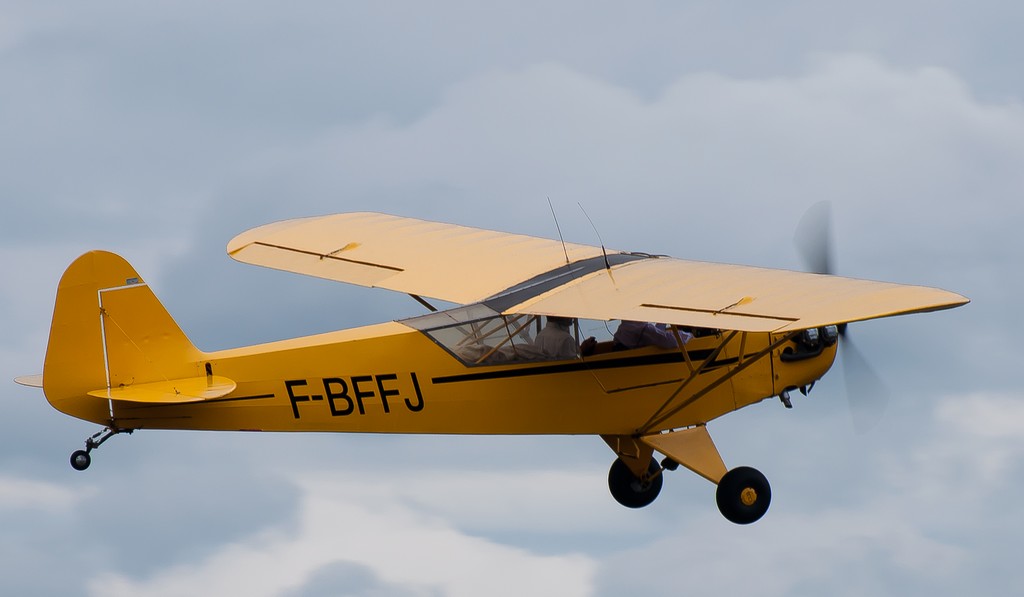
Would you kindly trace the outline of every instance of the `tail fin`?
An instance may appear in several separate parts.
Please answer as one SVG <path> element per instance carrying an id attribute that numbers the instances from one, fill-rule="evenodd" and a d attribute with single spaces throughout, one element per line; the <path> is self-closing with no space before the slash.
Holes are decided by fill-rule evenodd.
<path id="1" fill-rule="evenodd" d="M 188 339 L 137 272 L 121 257 L 110 252 L 94 251 L 81 256 L 68 267 L 59 284 L 44 366 L 43 385 L 45 396 L 55 408 L 70 415 L 103 424 L 114 418 L 113 402 L 88 394 L 101 389 L 116 389 L 135 385 L 205 375 L 199 370 L 202 354 Z"/>

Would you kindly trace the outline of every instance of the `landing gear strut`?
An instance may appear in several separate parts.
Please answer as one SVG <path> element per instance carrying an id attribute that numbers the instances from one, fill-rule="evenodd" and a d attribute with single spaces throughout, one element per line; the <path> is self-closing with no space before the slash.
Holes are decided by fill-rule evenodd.
<path id="1" fill-rule="evenodd" d="M 642 508 L 653 502 L 660 493 L 663 483 L 662 468 L 655 459 L 651 458 L 647 472 L 639 478 L 635 476 L 626 463 L 617 457 L 610 468 L 608 480 L 610 491 L 615 500 L 622 505 L 631 508 Z"/>
<path id="2" fill-rule="evenodd" d="M 704 425 L 689 428 L 640 436 L 601 436 L 619 457 L 612 464 L 608 478 L 609 488 L 615 500 L 622 505 L 631 508 L 641 508 L 653 502 L 662 488 L 664 471 L 674 471 L 681 465 L 716 485 L 716 502 L 723 516 L 733 523 L 746 525 L 757 521 L 767 512 L 771 499 L 771 488 L 765 476 L 755 469 L 743 466 L 728 470 Z M 653 457 L 655 449 L 665 456 L 660 465 Z"/>
<path id="3" fill-rule="evenodd" d="M 90 452 L 103 444 L 106 440 L 115 435 L 122 433 L 130 434 L 135 430 L 131 429 L 122 429 L 107 427 L 91 436 L 85 440 L 86 450 L 77 450 L 72 453 L 70 459 L 70 464 L 75 470 L 82 471 L 86 470 L 91 464 L 91 457 Z"/>

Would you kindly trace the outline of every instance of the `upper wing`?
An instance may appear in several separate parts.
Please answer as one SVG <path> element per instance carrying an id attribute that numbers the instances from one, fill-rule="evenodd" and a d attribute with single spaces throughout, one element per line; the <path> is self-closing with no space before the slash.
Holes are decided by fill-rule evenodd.
<path id="1" fill-rule="evenodd" d="M 375 213 L 349 213 L 284 221 L 255 228 L 237 236 L 228 245 L 228 254 L 238 261 L 366 286 L 377 287 L 464 304 L 476 302 L 538 275 L 573 261 L 601 255 L 601 249 L 584 245 L 566 244 L 551 240 Z"/>
<path id="2" fill-rule="evenodd" d="M 592 319 L 623 319 L 699 327 L 756 332 L 782 332 L 888 316 L 945 309 L 965 304 L 970 300 L 958 294 L 939 289 L 790 271 L 690 261 L 668 258 L 647 258 L 595 272 L 506 308 L 504 312 L 568 316 Z"/>
<path id="3" fill-rule="evenodd" d="M 375 213 L 352 213 L 284 221 L 252 229 L 234 238 L 228 245 L 229 255 L 240 261 L 361 285 L 383 288 L 465 304 L 482 301 L 497 312 L 563 316 L 605 320 L 622 319 L 754 332 L 795 330 L 873 318 L 954 307 L 969 302 L 964 296 L 938 289 L 789 271 L 701 262 L 616 252 L 603 260 L 601 248 Z"/>

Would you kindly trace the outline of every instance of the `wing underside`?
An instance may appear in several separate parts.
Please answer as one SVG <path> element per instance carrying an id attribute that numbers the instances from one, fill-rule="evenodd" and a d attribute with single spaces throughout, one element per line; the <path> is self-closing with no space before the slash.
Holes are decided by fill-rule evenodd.
<path id="1" fill-rule="evenodd" d="M 605 254 L 602 248 L 382 214 L 352 213 L 285 221 L 256 228 L 238 236 L 228 244 L 228 253 L 238 261 L 366 286 L 383 288 L 464 304 L 482 302 L 497 312 L 563 316 L 603 320 L 637 320 L 687 326 L 755 332 L 781 332 L 881 317 L 949 308 L 969 302 L 964 296 L 939 289 L 772 269 L 692 261 L 615 251 Z"/>

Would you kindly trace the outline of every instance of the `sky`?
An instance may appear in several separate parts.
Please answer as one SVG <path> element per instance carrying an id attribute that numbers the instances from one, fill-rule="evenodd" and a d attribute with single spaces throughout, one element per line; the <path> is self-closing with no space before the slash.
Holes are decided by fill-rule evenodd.
<path id="1" fill-rule="evenodd" d="M 947 288 L 973 299 L 961 309 L 856 324 L 848 334 L 885 384 L 890 400 L 846 389 L 843 358 L 791 412 L 769 399 L 708 425 L 728 466 L 757 466 L 772 482 L 772 509 L 754 526 L 732 526 L 717 513 L 713 485 L 683 470 L 668 474 L 659 500 L 644 510 L 622 509 L 608 494 L 606 477 L 613 455 L 597 437 L 474 437 L 141 432 L 104 443 L 87 472 L 72 471 L 67 456 L 98 428 L 52 411 L 39 390 L 9 384 L 0 397 L 0 593 L 44 595 L 460 596 L 465 595 L 714 595 L 1015 594 L 1024 591 L 1018 557 L 1024 529 L 1024 407 L 1018 383 L 1020 265 L 1024 256 L 1024 74 L 1023 7 L 1017 2 L 693 2 L 433 3 L 26 1 L 0 3 L 0 291 L 0 378 L 41 372 L 57 280 L 70 261 L 91 248 L 115 251 L 130 259 L 198 347 L 212 350 L 397 319 L 423 312 L 409 297 L 246 266 L 225 256 L 226 242 L 249 227 L 290 218 L 363 209 L 555 238 L 549 198 L 567 241 L 597 244 L 582 204 L 607 247 L 794 270 L 802 266 L 792 237 L 802 214 L 817 201 L 831 201 L 838 274 Z M 864 430 L 850 416 L 860 407 L 877 410 L 879 422 Z"/>

